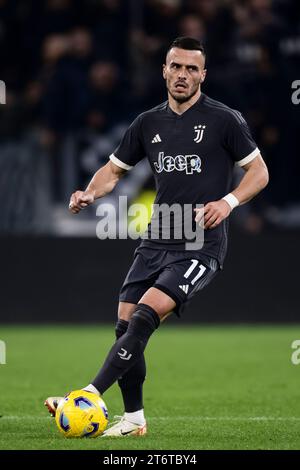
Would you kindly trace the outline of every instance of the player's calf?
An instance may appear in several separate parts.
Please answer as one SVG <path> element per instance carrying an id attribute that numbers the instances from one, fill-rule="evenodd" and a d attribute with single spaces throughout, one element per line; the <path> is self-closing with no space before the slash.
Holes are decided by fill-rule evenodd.
<path id="1" fill-rule="evenodd" d="M 160 323 L 160 319 L 156 312 L 150 306 L 143 304 L 138 304 L 130 322 L 127 331 L 113 346 L 108 355 L 102 368 L 93 382 L 93 385 L 103 394 L 115 381 L 126 373 L 136 362 L 142 355 L 150 337 Z"/>

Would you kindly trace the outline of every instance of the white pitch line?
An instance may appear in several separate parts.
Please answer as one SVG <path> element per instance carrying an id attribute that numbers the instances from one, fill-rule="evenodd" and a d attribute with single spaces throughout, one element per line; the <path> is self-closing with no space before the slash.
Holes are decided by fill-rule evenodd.
<path id="1" fill-rule="evenodd" d="M 188 417 L 180 416 L 178 417 L 164 417 L 146 418 L 152 420 L 180 420 L 209 421 L 300 421 L 300 417 L 282 417 L 263 416 L 247 417 L 225 416 L 219 416 L 215 417 L 207 416 L 202 416 Z"/>
<path id="2" fill-rule="evenodd" d="M 231 416 L 218 416 L 214 417 L 210 416 L 184 416 L 166 417 L 160 416 L 162 417 L 148 417 L 147 420 L 152 421 L 159 421 L 163 420 L 174 421 L 247 421 L 300 421 L 300 416 L 298 417 L 293 416 L 289 417 L 284 417 L 280 416 L 276 417 L 268 416 L 243 417 Z M 39 416 L 25 415 L 23 416 L 5 415 L 0 418 L 0 427 L 1 425 L 1 421 L 8 420 L 26 420 L 30 421 L 45 420 L 52 420 L 54 421 L 52 417 L 44 416 Z"/>
<path id="3" fill-rule="evenodd" d="M 30 415 L 26 416 L 27 415 L 22 416 L 6 415 L 8 416 L 4 415 L 0 417 L 0 427 L 1 425 L 1 421 L 6 420 L 30 420 L 34 421 L 39 420 L 47 420 L 52 419 L 51 416 L 34 416 Z"/>

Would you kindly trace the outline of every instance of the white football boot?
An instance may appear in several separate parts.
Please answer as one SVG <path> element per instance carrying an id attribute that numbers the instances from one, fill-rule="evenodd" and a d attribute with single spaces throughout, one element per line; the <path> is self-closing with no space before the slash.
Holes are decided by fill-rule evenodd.
<path id="1" fill-rule="evenodd" d="M 103 433 L 101 437 L 117 437 L 130 436 L 128 435 L 135 436 L 144 436 L 147 432 L 147 426 L 146 421 L 143 425 L 139 425 L 131 422 L 126 419 L 125 416 L 115 416 L 116 421 L 112 423 L 112 425 Z"/>
<path id="2" fill-rule="evenodd" d="M 59 402 L 64 398 L 62 397 L 49 397 L 45 400 L 44 404 L 47 408 L 49 412 L 52 417 L 55 417 L 56 410 L 59 404 Z"/>

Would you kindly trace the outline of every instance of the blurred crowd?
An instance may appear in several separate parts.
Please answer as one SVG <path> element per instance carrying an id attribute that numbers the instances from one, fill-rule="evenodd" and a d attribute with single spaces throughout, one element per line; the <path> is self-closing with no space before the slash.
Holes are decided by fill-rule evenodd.
<path id="1" fill-rule="evenodd" d="M 120 122 L 129 122 L 140 112 L 165 100 L 166 92 L 161 70 L 166 48 L 175 37 L 185 35 L 202 40 L 206 50 L 208 75 L 202 90 L 215 99 L 222 101 L 243 113 L 270 168 L 272 183 L 257 202 L 258 206 L 268 203 L 278 206 L 300 202 L 300 198 L 297 179 L 300 167 L 297 151 L 300 127 L 299 110 L 291 101 L 291 83 L 300 77 L 300 1 L 294 0 L 36 0 L 0 0 L 0 43 L 1 79 L 5 81 L 7 89 L 7 104 L 0 108 L 0 142 L 20 138 L 26 131 L 37 130 L 42 145 L 49 149 L 67 134 L 84 130 L 100 135 L 107 133 Z"/>

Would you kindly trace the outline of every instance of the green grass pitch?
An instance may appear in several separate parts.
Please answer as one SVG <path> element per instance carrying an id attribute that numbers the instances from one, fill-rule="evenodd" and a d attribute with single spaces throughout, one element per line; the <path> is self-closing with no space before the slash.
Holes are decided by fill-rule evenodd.
<path id="1" fill-rule="evenodd" d="M 7 350 L 7 365 L 0 365 L 0 449 L 93 449 L 97 450 L 132 449 L 160 450 L 205 449 L 300 449 L 300 402 L 299 398 L 300 366 L 291 364 L 292 341 L 300 338 L 300 326 L 203 326 L 199 325 L 174 327 L 166 323 L 152 336 L 147 349 L 148 377 L 145 383 L 145 410 L 149 427 L 149 434 L 143 438 L 129 437 L 121 438 L 67 439 L 60 435 L 52 418 L 48 416 L 42 402 L 49 395 L 59 395 L 86 385 L 96 373 L 114 339 L 113 326 L 72 326 L 0 327 L 0 339 L 5 341 Z M 111 417 L 123 412 L 118 386 L 114 385 L 104 396 Z"/>

